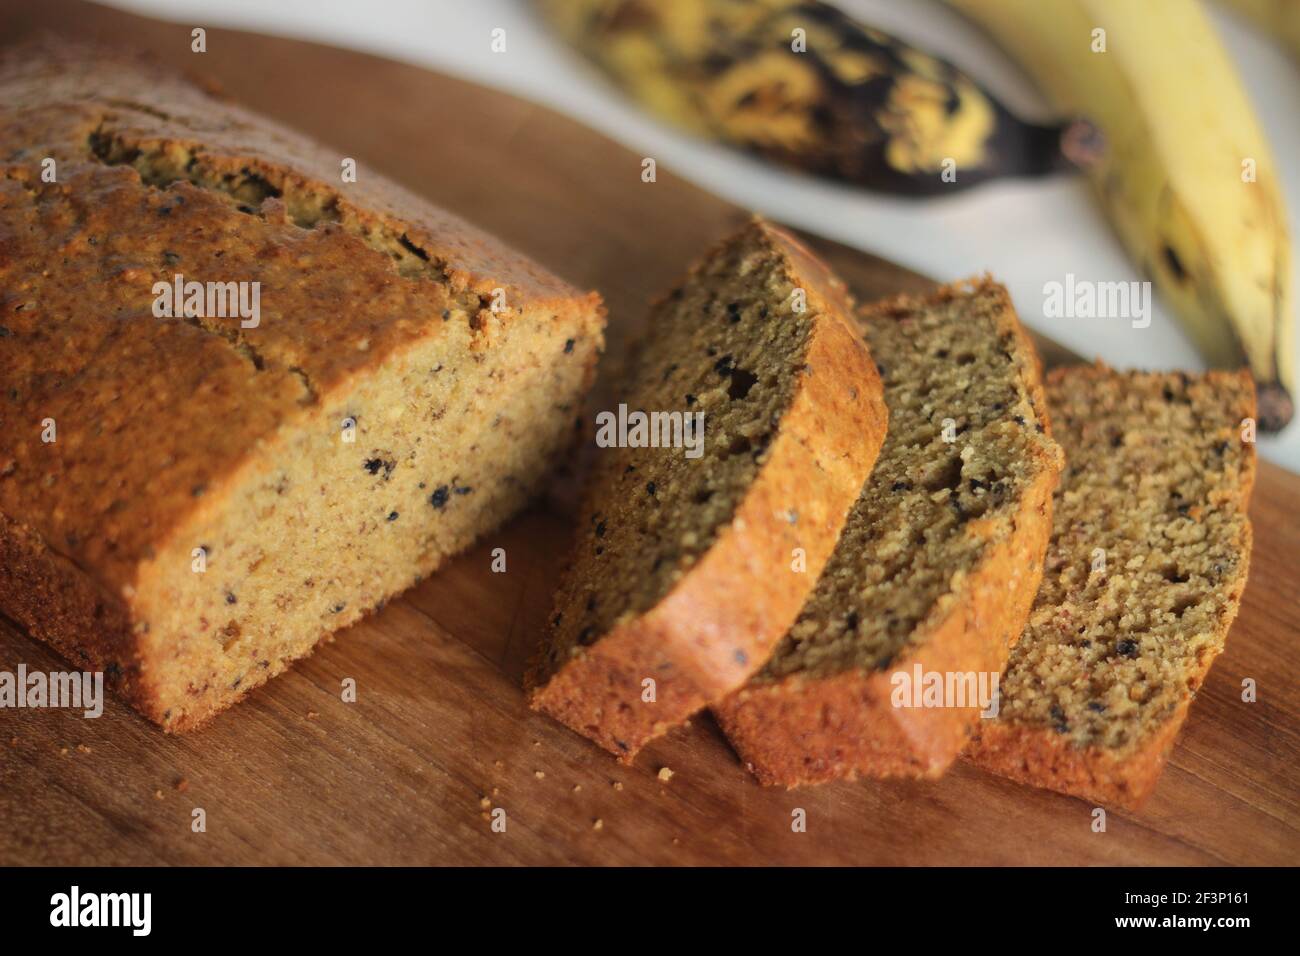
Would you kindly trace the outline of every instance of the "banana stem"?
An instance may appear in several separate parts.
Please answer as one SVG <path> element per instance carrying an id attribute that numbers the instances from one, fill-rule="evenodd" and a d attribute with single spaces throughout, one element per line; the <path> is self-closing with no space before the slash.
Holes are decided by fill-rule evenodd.
<path id="1" fill-rule="evenodd" d="M 1285 387 L 1277 382 L 1257 383 L 1257 404 L 1258 426 L 1261 431 L 1270 433 L 1279 431 L 1291 421 L 1294 413 L 1294 401 Z"/>
<path id="2" fill-rule="evenodd" d="M 1080 117 L 1066 124 L 1060 134 L 1059 153 L 1072 166 L 1079 169 L 1087 169 L 1099 161 L 1106 151 L 1107 143 L 1104 135 L 1098 127 L 1087 119 Z"/>

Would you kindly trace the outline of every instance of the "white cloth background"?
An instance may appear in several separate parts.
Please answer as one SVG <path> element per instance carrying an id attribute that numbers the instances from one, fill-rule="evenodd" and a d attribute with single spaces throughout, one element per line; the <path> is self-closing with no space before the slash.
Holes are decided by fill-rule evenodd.
<path id="1" fill-rule="evenodd" d="M 1203 368 L 1203 363 L 1157 296 L 1150 327 L 1135 330 L 1126 319 L 1045 319 L 1043 285 L 1066 277 L 1112 282 L 1142 279 L 1119 245 L 1083 180 L 1069 177 L 995 183 L 953 197 L 920 202 L 887 198 L 780 170 L 716 145 L 689 138 L 644 115 L 553 39 L 520 0 L 112 0 L 117 7 L 199 26 L 231 26 L 346 46 L 434 68 L 539 101 L 576 118 L 739 205 L 894 260 L 942 280 L 988 270 L 1008 285 L 1025 322 L 1088 356 L 1099 356 L 1116 367 Z M 838 0 L 850 12 L 963 66 L 1024 117 L 1046 118 L 1044 104 L 1018 70 L 975 28 L 931 0 Z M 1243 75 L 1280 164 L 1293 238 L 1300 234 L 1300 93 L 1300 67 L 1274 42 L 1230 14 L 1213 7 L 1212 14 Z M 1300 472 L 1300 417 L 1280 437 L 1260 438 L 1261 455 Z M 507 53 L 490 52 L 491 30 L 506 28 Z"/>

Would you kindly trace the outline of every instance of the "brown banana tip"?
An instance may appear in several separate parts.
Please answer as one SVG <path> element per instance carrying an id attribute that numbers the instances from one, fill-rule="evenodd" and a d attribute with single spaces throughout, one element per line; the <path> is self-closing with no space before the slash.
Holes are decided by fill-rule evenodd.
<path id="1" fill-rule="evenodd" d="M 1282 430 L 1292 419 L 1294 412 L 1294 402 L 1288 390 L 1278 382 L 1257 383 L 1257 423 L 1260 430 L 1266 432 L 1276 432 Z"/>
<path id="2" fill-rule="evenodd" d="M 1107 145 L 1105 137 L 1101 130 L 1090 121 L 1084 118 L 1075 118 L 1063 127 L 1060 138 L 1060 150 L 1065 159 L 1078 168 L 1085 169 L 1099 161 L 1106 151 Z"/>

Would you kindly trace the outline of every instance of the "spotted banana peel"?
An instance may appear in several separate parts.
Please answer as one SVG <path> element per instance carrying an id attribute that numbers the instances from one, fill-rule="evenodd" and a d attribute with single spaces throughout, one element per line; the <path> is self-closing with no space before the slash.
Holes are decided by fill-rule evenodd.
<path id="1" fill-rule="evenodd" d="M 1090 118 L 1100 129 L 1108 148 L 1088 172 L 1124 245 L 1150 275 L 1210 364 L 1225 367 L 1249 365 L 1257 383 L 1260 429 L 1277 431 L 1292 418 L 1294 389 L 1290 243 L 1276 163 L 1232 63 L 1198 0 L 947 0 L 983 28 L 1023 66 L 1059 109 Z"/>
<path id="2" fill-rule="evenodd" d="M 785 0 L 532 0 L 551 26 L 651 111 L 683 127 L 802 170 L 897 194 L 930 195 L 959 190 L 999 177 L 1041 175 L 1092 161 L 1099 147 L 1093 127 L 1082 121 L 1042 126 L 1021 121 L 954 66 L 855 21 L 826 3 Z"/>

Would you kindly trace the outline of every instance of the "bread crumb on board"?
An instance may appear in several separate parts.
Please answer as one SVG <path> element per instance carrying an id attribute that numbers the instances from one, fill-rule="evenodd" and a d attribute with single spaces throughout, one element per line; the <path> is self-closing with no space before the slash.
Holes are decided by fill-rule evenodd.
<path id="1" fill-rule="evenodd" d="M 593 822 L 592 829 L 598 831 L 602 830 L 604 825 L 603 823 L 603 819 L 597 817 Z"/>
<path id="2" fill-rule="evenodd" d="M 659 769 L 657 776 L 660 781 L 665 783 L 671 780 L 674 775 L 674 772 L 670 767 L 664 766 Z"/>

